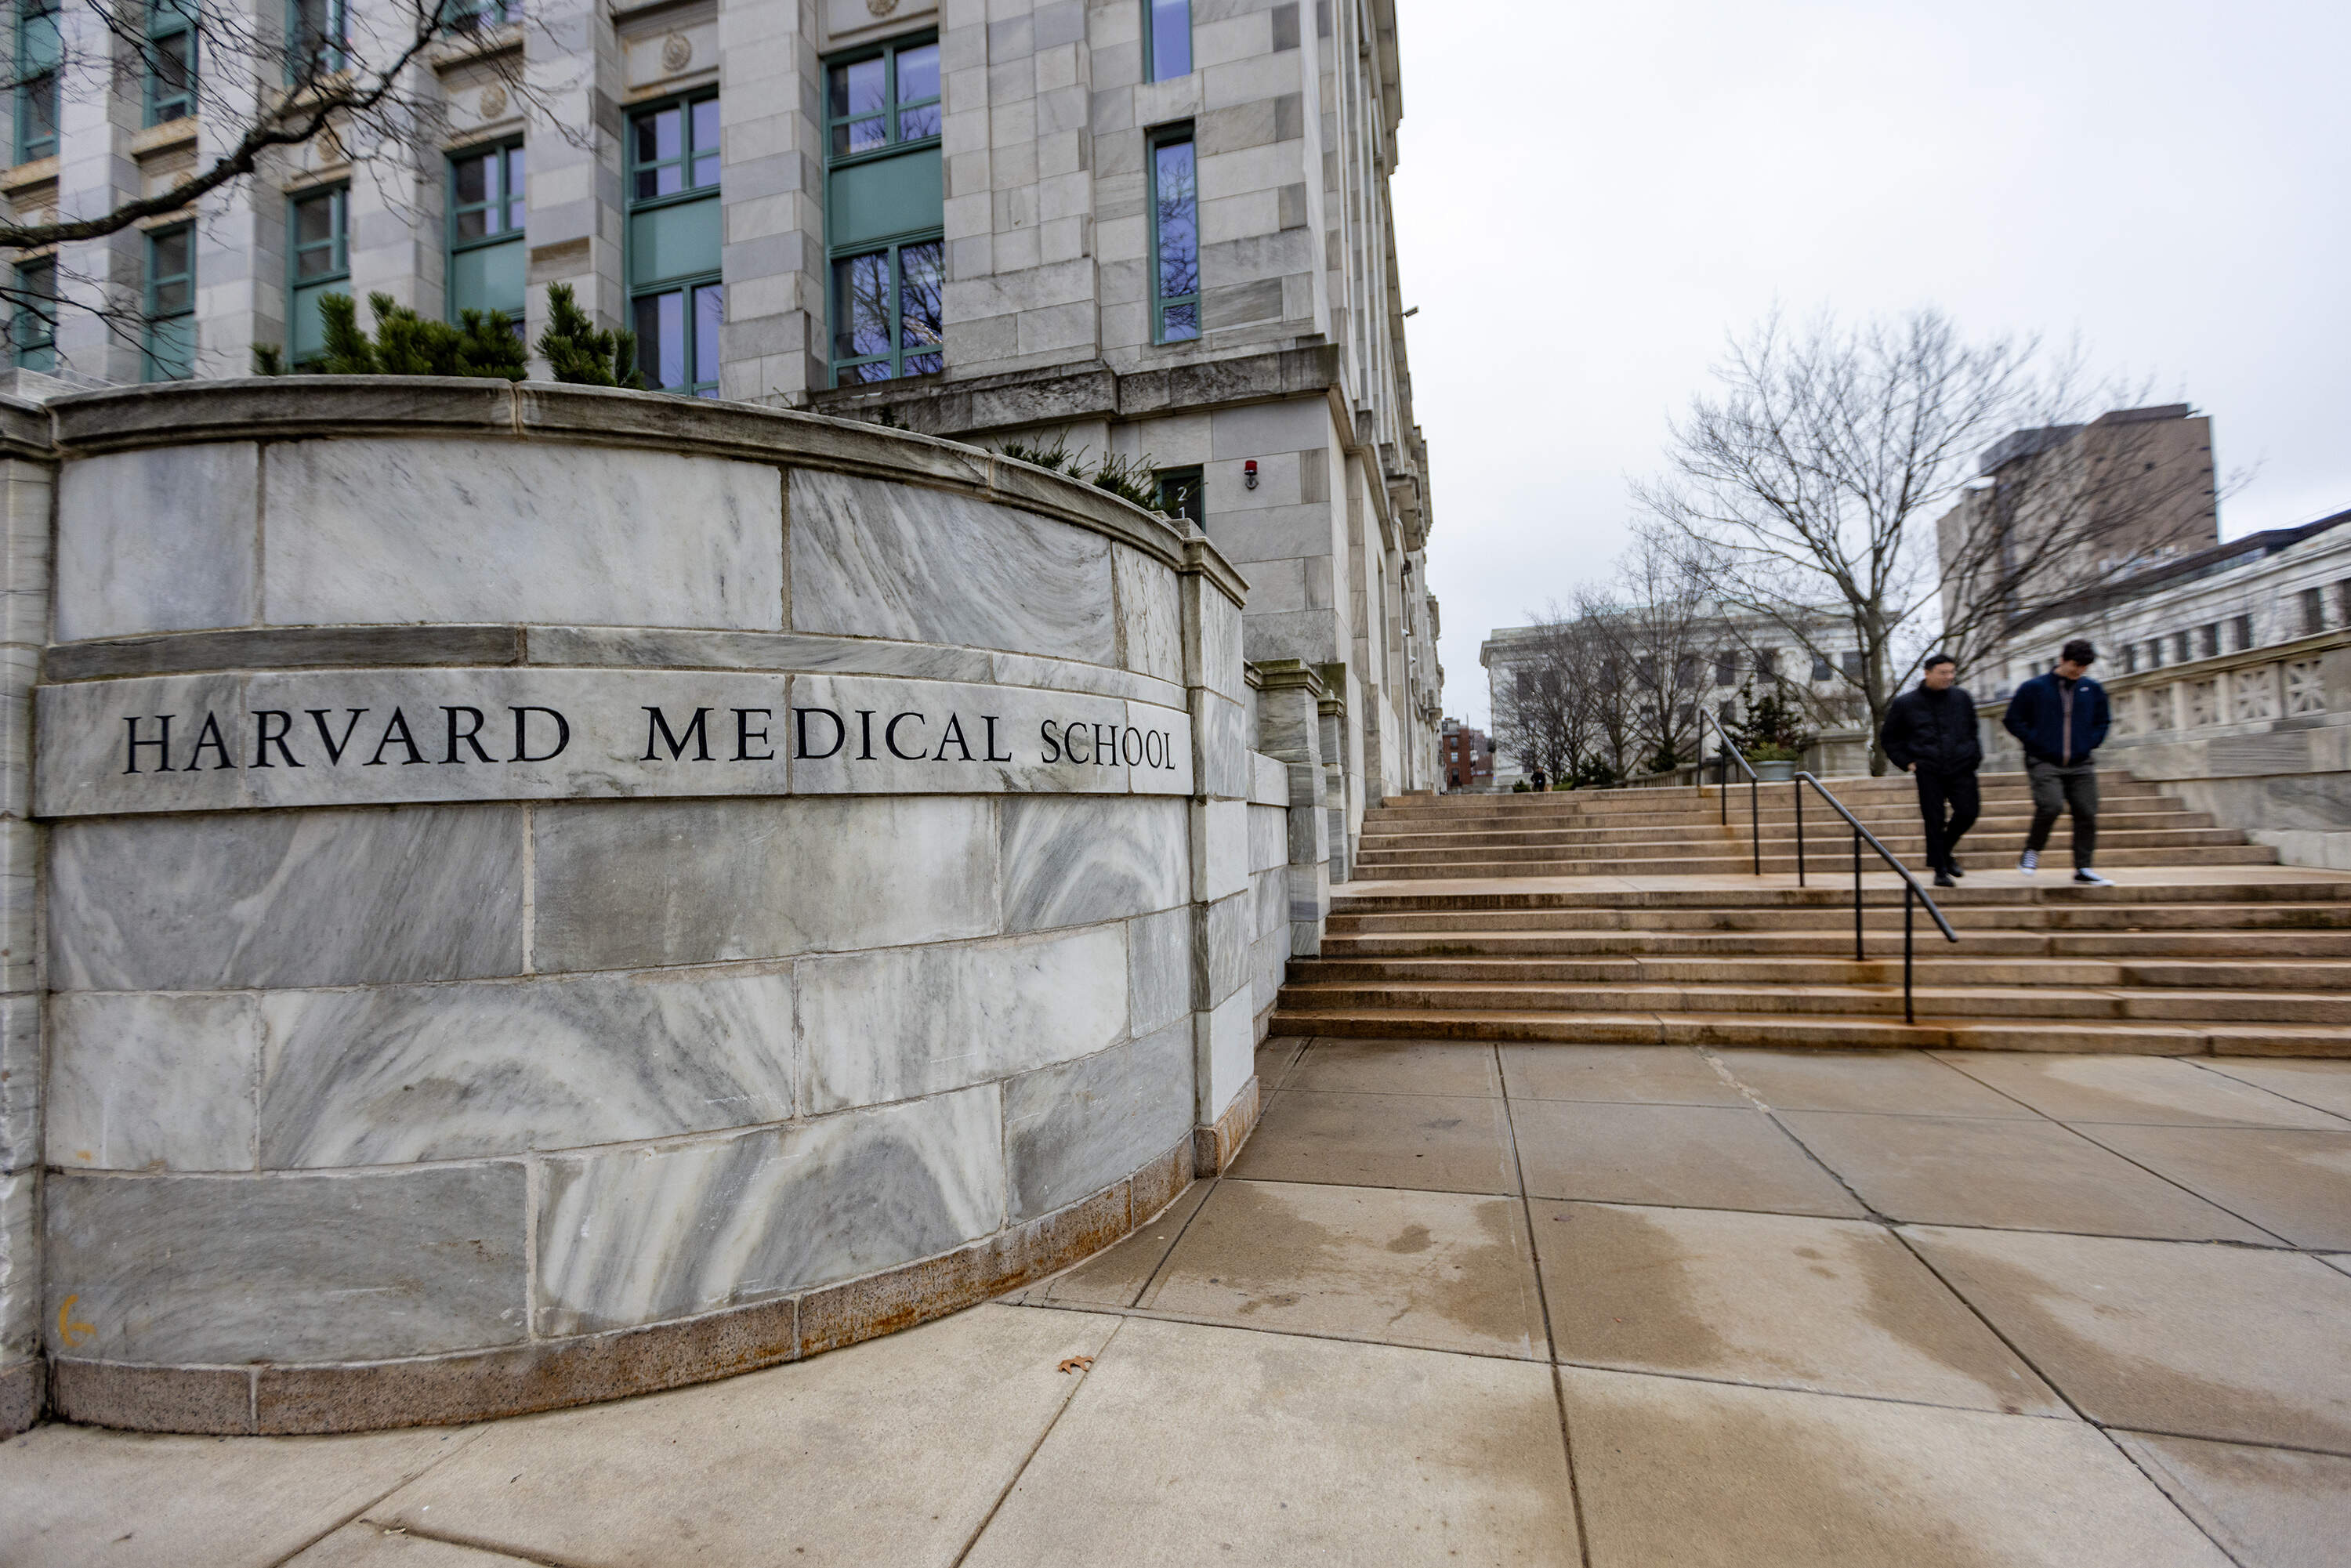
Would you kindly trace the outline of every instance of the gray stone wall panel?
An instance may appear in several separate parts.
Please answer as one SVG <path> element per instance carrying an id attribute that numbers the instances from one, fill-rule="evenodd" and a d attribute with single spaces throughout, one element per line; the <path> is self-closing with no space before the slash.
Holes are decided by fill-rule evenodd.
<path id="1" fill-rule="evenodd" d="M 257 447 L 248 442 L 147 450 L 86 458 L 64 465 L 60 478 L 57 573 L 56 639 L 62 641 L 192 629 L 246 626 L 260 619 L 256 565 L 258 475 Z M 155 519 L 169 516 L 172 526 L 158 530 Z"/>
<path id="2" fill-rule="evenodd" d="M 262 1056 L 262 1020 L 256 993 L 63 993 L 51 1000 L 47 1135 L 48 1164 L 64 1170 L 250 1171 L 256 1168 L 256 1089 Z"/>
<path id="3" fill-rule="evenodd" d="M 1181 1022 L 1097 1055 L 1012 1079 L 1003 1088 L 1008 1206 L 1015 1222 L 1048 1213 L 1126 1176 L 1182 1135 L 1190 1124 L 1192 1044 L 1188 1022 Z"/>
<path id="4" fill-rule="evenodd" d="M 1175 799 L 1117 800 L 1012 795 L 1001 802 L 1004 930 L 1019 932 L 1091 924 L 1170 908 L 1185 900 L 1186 824 L 1184 802 Z"/>
<path id="5" fill-rule="evenodd" d="M 1186 905 L 1127 922 L 1130 1011 L 1129 1031 L 1137 1037 L 1189 1016 L 1192 988 L 1193 907 Z"/>

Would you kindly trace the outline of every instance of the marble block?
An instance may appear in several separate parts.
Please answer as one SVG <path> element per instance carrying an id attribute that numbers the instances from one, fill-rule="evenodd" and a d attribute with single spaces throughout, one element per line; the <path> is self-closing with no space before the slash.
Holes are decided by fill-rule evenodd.
<path id="1" fill-rule="evenodd" d="M 1249 855 L 1247 813 L 1250 808 L 1242 800 L 1196 801 L 1190 806 L 1193 897 L 1208 902 L 1242 891 L 1247 885 Z"/>
<path id="2" fill-rule="evenodd" d="M 132 1176 L 54 1172 L 46 1184 L 46 1328 L 51 1353 L 129 1362 L 221 1364 L 381 1359 L 517 1343 L 526 1332 L 525 1167 L 517 1161 L 360 1174 Z"/>
<path id="3" fill-rule="evenodd" d="M 532 627 L 526 629 L 528 661 L 530 664 L 663 668 L 758 669 L 888 675 L 986 683 L 993 674 L 992 654 L 977 650 L 883 640 L 775 632 L 709 631 L 632 627 Z M 1053 681 L 1018 684 L 1058 685 Z"/>
<path id="4" fill-rule="evenodd" d="M 1255 898 L 1245 891 L 1206 904 L 1195 904 L 1199 928 L 1194 947 L 1194 1004 L 1196 1009 L 1211 1009 L 1249 982 L 1249 951 L 1254 938 Z"/>
<path id="5" fill-rule="evenodd" d="M 1123 1178 L 1182 1138 L 1193 1122 L 1193 1051 L 1189 1023 L 1180 1020 L 1152 1034 L 1087 1058 L 1019 1076 L 1004 1084 L 1006 1171 L 1010 1218 L 1017 1222 L 1051 1212 Z"/>
<path id="6" fill-rule="evenodd" d="M 783 630 L 782 480 L 775 468 L 709 456 L 551 443 L 354 438 L 272 444 L 264 463 L 264 621 L 271 625 L 486 622 Z"/>
<path id="7" fill-rule="evenodd" d="M 534 810 L 534 963 L 540 972 L 726 961 L 913 944 L 990 935 L 1000 930 L 997 809 L 984 797 L 885 797 L 580 803 L 543 806 Z M 1108 802 L 1121 812 L 1144 812 L 1146 802 Z"/>
<path id="8" fill-rule="evenodd" d="M 48 468 L 19 459 L 0 459 L 0 643 L 38 646 L 50 638 L 52 566 L 51 516 L 55 490 Z"/>
<path id="9" fill-rule="evenodd" d="M 1151 704 L 1017 687 L 802 674 L 792 678 L 792 788 L 795 794 L 1038 792 L 1189 794 L 1193 787 L 1188 715 Z"/>
<path id="10" fill-rule="evenodd" d="M 48 904 L 50 980 L 59 989 L 159 990 L 441 980 L 518 973 L 523 966 L 523 813 L 514 807 L 483 806 L 122 818 L 62 823 L 51 831 Z"/>
<path id="11" fill-rule="evenodd" d="M 810 1114 L 905 1099 L 994 1080 L 1096 1051 L 1124 1036 L 1129 1011 L 1124 927 L 1114 924 L 1024 940 L 889 949 L 801 961 L 797 968 L 799 1042 L 805 1078 L 801 1108 Z"/>
<path id="12" fill-rule="evenodd" d="M 1239 800 L 1247 796 L 1250 780 L 1245 710 L 1241 704 L 1202 690 L 1193 695 L 1196 793 Z"/>
<path id="13" fill-rule="evenodd" d="M 1271 932 L 1285 928 L 1290 917 L 1288 889 L 1289 867 L 1278 866 L 1272 869 L 1253 873 L 1251 888 L 1255 904 L 1252 936 L 1260 938 Z"/>
<path id="14" fill-rule="evenodd" d="M 1250 755 L 1251 782 L 1249 797 L 1254 804 L 1273 807 L 1287 807 L 1290 803 L 1290 766 L 1280 759 L 1252 750 Z"/>
<path id="15" fill-rule="evenodd" d="M 1213 1010 L 1195 1011 L 1194 1025 L 1196 1125 L 1212 1126 L 1255 1074 L 1254 1001 L 1246 985 L 1220 1002 Z"/>
<path id="16" fill-rule="evenodd" d="M 262 1022 L 257 993 L 61 993 L 51 1000 L 46 1130 L 48 1165 L 62 1169 L 208 1171 L 251 1171 L 256 1167 L 256 1092 L 262 1055 Z"/>
<path id="17" fill-rule="evenodd" d="M 1194 907 L 1187 905 L 1128 921 L 1129 1032 L 1138 1037 L 1186 1016 L 1191 1007 Z"/>
<path id="18" fill-rule="evenodd" d="M 42 1301 L 40 1296 L 39 1170 L 0 1173 L 0 1360 L 36 1353 L 41 1346 Z"/>
<path id="19" fill-rule="evenodd" d="M 1249 846 L 1249 868 L 1254 873 L 1287 864 L 1288 860 L 1288 813 L 1286 808 L 1263 805 L 1252 800 L 1248 816 Z"/>
<path id="20" fill-rule="evenodd" d="M 33 989 L 40 984 L 38 967 L 38 869 L 41 858 L 40 830 L 33 823 L 19 820 L 0 821 L 0 991 L 12 992 Z"/>
<path id="21" fill-rule="evenodd" d="M 792 1109 L 791 986 L 788 967 L 746 967 L 556 977 L 430 987 L 267 993 L 260 1003 L 267 1032 L 259 1097 L 260 1160 L 265 1168 L 362 1166 L 461 1158 L 669 1136 L 784 1120 Z"/>
<path id="22" fill-rule="evenodd" d="M 29 991 L 0 996 L 0 1175 L 40 1164 L 43 1081 L 43 1050 L 40 995 Z"/>
<path id="23" fill-rule="evenodd" d="M 543 1334 L 565 1334 L 681 1317 L 854 1277 L 935 1254 L 998 1229 L 1003 1222 L 1004 1178 L 998 1091 L 991 1086 L 686 1145 L 559 1157 L 547 1163 L 538 1237 L 537 1326 Z"/>
<path id="24" fill-rule="evenodd" d="M 259 617 L 256 560 L 258 473 L 257 447 L 245 442 L 110 454 L 65 462 L 59 477 L 55 628 L 56 641 L 255 624 Z"/>
<path id="25" fill-rule="evenodd" d="M 1110 540 L 1084 528 L 1005 506 L 940 491 L 820 471 L 796 468 L 790 475 L 791 630 L 942 643 L 1117 664 Z"/>
<path id="26" fill-rule="evenodd" d="M 1185 685 L 1207 688 L 1238 704 L 1246 698 L 1240 608 L 1204 576 L 1193 575 L 1181 578 L 1179 591 L 1185 616 Z"/>
<path id="27" fill-rule="evenodd" d="M 1183 682 L 1181 604 L 1176 575 L 1161 562 L 1129 548 L 1116 547 L 1113 560 L 1126 668 L 1172 683 Z"/>
<path id="28" fill-rule="evenodd" d="M 1075 797 L 1014 797 L 1001 802 L 1004 930 L 1017 932 L 1090 924 L 1173 907 L 1186 899 L 1186 805 L 1173 798 L 1134 800 Z"/>
<path id="29" fill-rule="evenodd" d="M 1186 689 L 1180 685 L 1139 673 L 1063 659 L 998 652 L 987 656 L 995 683 L 1006 685 L 1030 686 L 1130 699 L 1180 710 L 1187 706 Z"/>

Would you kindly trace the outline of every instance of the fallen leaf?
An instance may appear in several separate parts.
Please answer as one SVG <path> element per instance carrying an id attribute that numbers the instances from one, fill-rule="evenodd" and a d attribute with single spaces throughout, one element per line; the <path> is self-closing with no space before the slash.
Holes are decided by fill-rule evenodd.
<path id="1" fill-rule="evenodd" d="M 1065 1359 L 1059 1364 L 1058 1371 L 1065 1374 L 1076 1370 L 1088 1370 L 1093 1364 L 1093 1357 L 1086 1355 L 1078 1355 Z"/>

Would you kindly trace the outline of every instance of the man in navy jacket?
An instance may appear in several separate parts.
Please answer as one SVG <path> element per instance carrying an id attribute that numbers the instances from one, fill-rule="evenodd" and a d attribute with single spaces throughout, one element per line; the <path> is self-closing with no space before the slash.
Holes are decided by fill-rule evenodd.
<path id="1" fill-rule="evenodd" d="M 2074 882 L 2094 885 L 2112 885 L 2093 868 L 2096 831 L 2097 789 L 2092 754 L 2108 735 L 2112 717 L 2105 689 L 2086 674 L 2096 654 L 2089 641 L 2077 638 L 2065 643 L 2053 671 L 2026 681 L 2016 689 L 2004 717 L 2004 727 L 2022 745 L 2035 811 L 2019 869 L 2029 876 L 2038 870 L 2038 859 L 2062 809 L 2071 813 Z"/>

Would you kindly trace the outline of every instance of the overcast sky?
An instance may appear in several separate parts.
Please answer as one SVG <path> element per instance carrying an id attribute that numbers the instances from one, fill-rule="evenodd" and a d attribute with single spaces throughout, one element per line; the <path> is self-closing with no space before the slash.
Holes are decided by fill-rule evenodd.
<path id="1" fill-rule="evenodd" d="M 1394 194 L 1417 417 L 1430 444 L 1434 507 L 1428 577 L 1442 603 L 1447 712 L 1484 725 L 1489 705 L 1479 643 L 1604 570 L 1625 539 L 1627 478 L 1657 470 L 1667 420 L 1704 387 L 1727 330 L 1749 328 L 1777 302 L 1800 318 L 1825 305 L 1852 318 L 1938 304 L 1967 331 L 2078 336 L 2094 367 L 2212 416 L 2218 466 L 2258 471 L 2221 508 L 2228 537 L 2351 508 L 2351 5 L 2327 4 L 1975 0 L 1968 5 L 1647 0 L 1633 5 L 1398 0 L 1405 109 Z"/>

